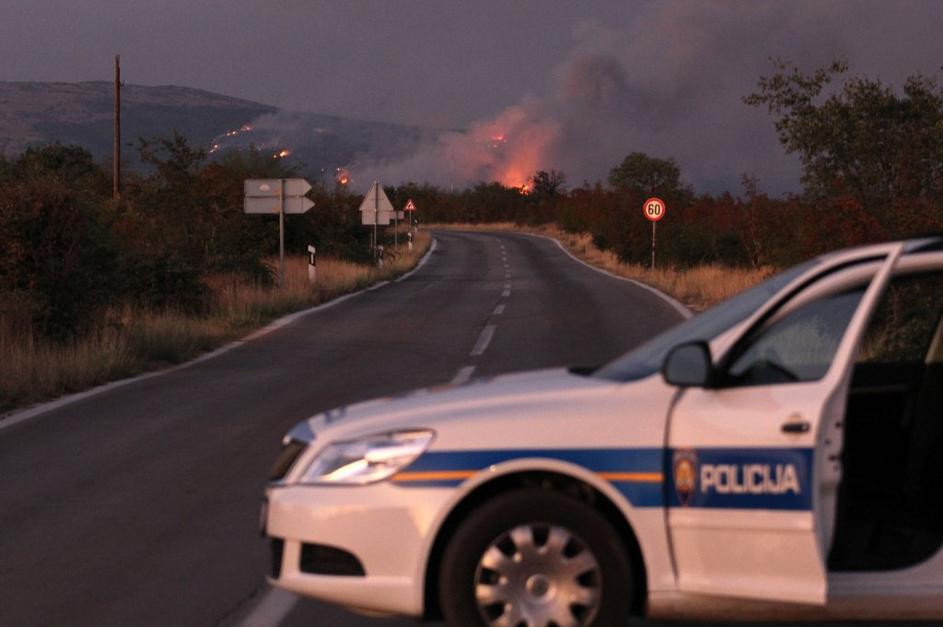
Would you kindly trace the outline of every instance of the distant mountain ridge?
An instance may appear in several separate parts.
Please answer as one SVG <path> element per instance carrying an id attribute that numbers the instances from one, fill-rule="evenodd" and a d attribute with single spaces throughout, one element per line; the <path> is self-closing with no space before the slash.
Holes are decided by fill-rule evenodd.
<path id="1" fill-rule="evenodd" d="M 122 126 L 123 160 L 133 165 L 138 159 L 136 148 L 139 137 L 168 137 L 175 130 L 187 137 L 191 144 L 219 154 L 230 148 L 244 148 L 251 144 L 275 154 L 284 153 L 304 164 L 306 170 L 321 171 L 326 178 L 332 177 L 335 170 L 365 156 L 380 160 L 414 150 L 423 139 L 436 134 L 432 131 L 403 125 L 355 120 L 339 116 L 287 111 L 268 105 L 194 88 L 175 86 L 148 86 L 124 84 L 122 88 Z M 105 81 L 68 83 L 56 82 L 0 82 L 0 153 L 12 158 L 33 144 L 53 142 L 82 145 L 100 160 L 110 159 L 112 147 L 113 84 Z"/>

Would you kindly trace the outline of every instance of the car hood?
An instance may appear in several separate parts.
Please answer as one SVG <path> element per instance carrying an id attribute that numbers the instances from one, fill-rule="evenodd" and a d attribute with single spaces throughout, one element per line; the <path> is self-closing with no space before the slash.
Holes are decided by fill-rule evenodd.
<path id="1" fill-rule="evenodd" d="M 465 424 L 473 420 L 531 416 L 544 413 L 549 409 L 581 403 L 587 395 L 597 396 L 609 389 L 615 390 L 619 385 L 613 382 L 575 374 L 561 368 L 478 379 L 460 385 L 450 384 L 427 388 L 401 395 L 382 398 L 330 410 L 314 416 L 299 425 L 301 431 L 310 431 L 319 441 L 323 438 L 328 441 L 353 437 L 381 431 L 403 428 L 437 427 L 446 422 L 459 421 Z"/>

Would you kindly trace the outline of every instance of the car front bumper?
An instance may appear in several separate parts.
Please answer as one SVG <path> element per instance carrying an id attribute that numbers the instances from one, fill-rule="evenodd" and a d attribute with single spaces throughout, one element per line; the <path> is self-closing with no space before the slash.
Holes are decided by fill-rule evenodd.
<path id="1" fill-rule="evenodd" d="M 367 486 L 272 486 L 267 489 L 262 518 L 263 532 L 273 544 L 273 572 L 269 579 L 273 585 L 295 593 L 366 611 L 417 616 L 422 614 L 426 554 L 432 543 L 432 536 L 454 491 L 446 488 L 399 487 L 388 482 Z M 328 557 L 318 565 L 310 559 L 312 554 Z M 352 565 L 351 558 L 363 568 L 359 572 Z"/>

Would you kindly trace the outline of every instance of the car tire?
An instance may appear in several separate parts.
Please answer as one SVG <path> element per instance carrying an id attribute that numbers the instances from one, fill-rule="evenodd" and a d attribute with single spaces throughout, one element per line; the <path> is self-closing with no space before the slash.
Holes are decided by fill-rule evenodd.
<path id="1" fill-rule="evenodd" d="M 439 578 L 439 600 L 447 625 L 459 627 L 479 627 L 483 625 L 606 626 L 626 625 L 635 587 L 625 545 L 610 524 L 598 511 L 573 497 L 545 490 L 521 489 L 499 495 L 476 508 L 459 526 L 445 549 Z"/>

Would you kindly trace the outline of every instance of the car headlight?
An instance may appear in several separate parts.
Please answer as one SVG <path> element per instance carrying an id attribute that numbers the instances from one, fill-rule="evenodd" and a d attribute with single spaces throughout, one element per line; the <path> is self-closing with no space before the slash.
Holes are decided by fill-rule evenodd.
<path id="1" fill-rule="evenodd" d="M 311 462 L 301 477 L 299 482 L 306 483 L 341 485 L 364 485 L 385 480 L 410 464 L 428 449 L 434 438 L 434 432 L 430 430 L 410 430 L 368 436 L 354 440 L 333 442 L 326 446 Z"/>

